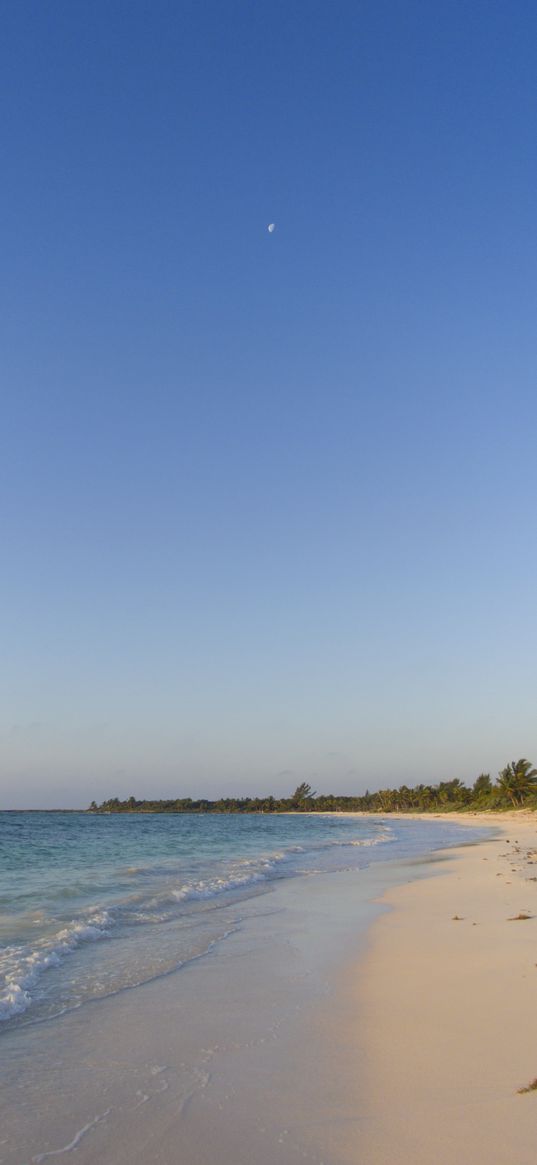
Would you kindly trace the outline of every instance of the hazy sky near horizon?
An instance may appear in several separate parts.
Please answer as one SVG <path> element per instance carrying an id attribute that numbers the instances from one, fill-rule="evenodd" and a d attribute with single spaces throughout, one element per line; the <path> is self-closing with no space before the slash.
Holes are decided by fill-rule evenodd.
<path id="1" fill-rule="evenodd" d="M 0 461 L 2 655 L 0 807 L 82 806 L 110 795 L 163 796 L 286 792 L 306 778 L 321 791 L 359 792 L 385 784 L 477 776 L 523 754 L 537 763 L 536 679 L 537 7 L 530 2 L 231 1 L 7 0 L 1 41 L 3 176 L 0 190 L 2 363 Z"/>

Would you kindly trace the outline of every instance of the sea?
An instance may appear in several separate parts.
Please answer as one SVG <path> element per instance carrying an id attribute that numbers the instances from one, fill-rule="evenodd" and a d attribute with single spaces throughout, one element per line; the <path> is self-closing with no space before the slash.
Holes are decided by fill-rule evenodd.
<path id="1" fill-rule="evenodd" d="M 472 840 L 483 833 L 447 819 L 426 821 L 338 815 L 298 814 L 95 814 L 87 812 L 1 812 L 0 817 L 0 1032 L 33 1024 L 168 975 L 212 953 L 241 925 L 241 910 L 248 901 L 250 910 L 282 880 L 313 878 L 345 870 L 359 872 L 377 862 L 407 859 Z"/>

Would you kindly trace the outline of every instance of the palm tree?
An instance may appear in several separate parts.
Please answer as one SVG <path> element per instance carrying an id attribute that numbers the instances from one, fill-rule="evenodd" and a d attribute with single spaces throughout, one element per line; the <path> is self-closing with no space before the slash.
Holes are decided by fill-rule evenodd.
<path id="1" fill-rule="evenodd" d="M 303 810 L 311 807 L 311 803 L 316 794 L 316 793 L 307 782 L 302 782 L 296 789 L 291 799 L 291 802 L 294 808 L 301 809 Z"/>
<path id="2" fill-rule="evenodd" d="M 413 807 L 415 807 L 421 811 L 429 809 L 434 802 L 435 798 L 433 788 L 420 783 L 413 789 Z"/>
<path id="3" fill-rule="evenodd" d="M 395 795 L 396 805 L 398 810 L 406 810 L 412 807 L 413 801 L 413 796 L 412 798 L 413 791 L 407 786 L 403 784 L 399 788 Z"/>
<path id="4" fill-rule="evenodd" d="M 474 798 L 488 796 L 492 790 L 492 782 L 489 774 L 481 773 L 476 779 L 472 788 L 472 793 Z"/>
<path id="5" fill-rule="evenodd" d="M 522 806 L 526 798 L 535 788 L 537 784 L 537 771 L 528 760 L 522 758 L 515 762 L 511 762 L 500 772 L 497 783 L 500 788 L 509 798 L 514 808 Z"/>
<path id="6" fill-rule="evenodd" d="M 397 791 L 389 789 L 381 789 L 376 794 L 376 804 L 375 808 L 380 809 L 381 812 L 386 813 L 397 811 L 398 806 L 397 801 Z"/>
<path id="7" fill-rule="evenodd" d="M 441 805 L 464 803 L 467 798 L 468 791 L 463 783 L 458 777 L 449 781 L 440 782 L 438 789 L 438 800 Z"/>

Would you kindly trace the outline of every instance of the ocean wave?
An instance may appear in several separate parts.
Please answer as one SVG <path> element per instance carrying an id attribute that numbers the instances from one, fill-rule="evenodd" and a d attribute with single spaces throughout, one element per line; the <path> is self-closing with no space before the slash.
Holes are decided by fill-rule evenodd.
<path id="1" fill-rule="evenodd" d="M 355 832 L 328 838 L 307 840 L 306 844 L 285 840 L 282 848 L 239 856 L 215 856 L 210 863 L 194 854 L 152 862 L 127 865 L 116 868 L 116 885 L 110 883 L 105 901 L 80 911 L 79 916 L 63 923 L 41 911 L 34 924 L 29 914 L 20 914 L 19 921 L 25 923 L 18 933 L 18 942 L 4 947 L 0 954 L 0 1022 L 22 1014 L 51 993 L 40 980 L 46 972 L 60 967 L 66 957 L 83 945 L 111 937 L 111 933 L 120 938 L 134 928 L 187 921 L 197 904 L 217 898 L 226 904 L 225 894 L 245 895 L 258 893 L 264 886 L 278 878 L 312 873 L 311 864 L 342 863 L 346 847 L 369 847 L 392 841 L 393 833 L 388 824 L 379 822 L 373 835 L 357 837 Z M 49 933 L 41 937 L 31 936 L 30 924 L 48 928 Z M 25 942 L 20 941 L 26 929 Z M 97 893 L 103 888 L 96 884 Z"/>
<path id="2" fill-rule="evenodd" d="M 366 848 L 389 842 L 393 840 L 393 832 L 390 827 L 384 827 L 382 831 L 371 837 L 359 838 L 331 838 L 327 840 L 323 840 L 305 847 L 300 847 L 301 852 L 320 852 L 336 848 L 356 847 L 361 848 Z"/>
<path id="3" fill-rule="evenodd" d="M 242 888 L 267 880 L 267 875 L 259 871 L 248 874 L 237 874 L 226 877 L 221 877 L 190 883 L 186 883 L 178 889 L 171 892 L 173 898 L 178 902 L 199 899 L 208 899 L 230 890 Z"/>
<path id="4" fill-rule="evenodd" d="M 349 842 L 343 843 L 338 842 L 335 844 L 347 844 L 356 847 L 370 847 L 389 842 L 393 840 L 393 831 L 387 827 L 383 832 L 379 833 L 376 837 L 360 839 L 356 839 Z"/>
<path id="5" fill-rule="evenodd" d="M 278 875 L 278 867 L 289 860 L 292 852 L 278 851 L 269 854 L 253 858 L 245 857 L 234 861 L 223 868 L 202 878 L 193 877 L 173 886 L 170 880 L 161 893 L 153 896 L 142 904 L 141 897 L 137 898 L 140 921 L 145 920 L 146 912 L 157 912 L 169 905 L 198 900 L 210 899 L 230 891 L 244 889 L 271 880 Z M 135 918 L 135 914 L 128 912 L 129 921 Z"/>
<path id="6" fill-rule="evenodd" d="M 186 881 L 178 887 L 167 890 L 166 901 L 183 902 L 204 899 L 210 899 L 229 891 L 247 888 L 271 879 L 280 863 L 285 862 L 288 856 L 285 852 L 278 852 L 261 858 L 244 858 L 236 861 L 226 870 L 208 877 Z M 153 899 L 151 904 L 154 909 L 160 900 Z"/>
<path id="7" fill-rule="evenodd" d="M 178 904 L 195 900 L 210 899 L 227 891 L 246 889 L 269 878 L 279 861 L 285 860 L 286 854 L 278 852 L 269 858 L 245 859 L 235 862 L 232 869 L 205 879 L 193 879 L 175 887 L 168 886 L 165 893 L 148 901 L 135 895 L 129 901 L 119 902 L 105 910 L 95 907 L 82 919 L 74 919 L 53 934 L 34 943 L 6 946 L 0 955 L 0 1022 L 8 1020 L 27 1011 L 35 1000 L 35 990 L 44 972 L 60 966 L 66 956 L 70 955 L 82 944 L 109 938 L 112 928 L 124 925 L 148 925 L 168 922 L 176 913 Z M 175 907 L 174 911 L 165 910 L 166 905 Z"/>
<path id="8" fill-rule="evenodd" d="M 27 1010 L 33 1002 L 32 990 L 36 985 L 42 973 L 52 967 L 58 967 L 65 956 L 73 953 L 81 943 L 94 942 L 107 937 L 113 921 L 109 911 L 92 911 L 86 920 L 73 920 L 49 938 L 40 940 L 33 949 L 27 945 L 6 947 L 0 957 L 0 1021 L 5 1021 Z"/>

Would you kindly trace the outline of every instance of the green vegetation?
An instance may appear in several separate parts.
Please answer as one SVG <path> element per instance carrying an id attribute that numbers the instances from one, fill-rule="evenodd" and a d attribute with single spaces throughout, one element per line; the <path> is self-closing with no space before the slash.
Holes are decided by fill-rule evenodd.
<path id="1" fill-rule="evenodd" d="M 290 797 L 222 798 L 216 801 L 194 800 L 189 797 L 164 800 L 138 800 L 133 796 L 123 801 L 116 797 L 107 800 L 98 805 L 93 800 L 89 812 L 218 813 L 345 812 L 362 811 L 386 814 L 393 812 L 444 812 L 502 810 L 517 808 L 537 809 L 537 771 L 528 760 L 523 758 L 509 764 L 502 770 L 494 784 L 489 774 L 481 774 L 470 787 L 458 778 L 441 782 L 437 785 L 420 784 L 412 788 L 403 785 L 396 789 L 382 789 L 373 793 L 367 792 L 361 796 L 343 796 L 316 794 L 307 782 L 303 782 Z"/>
<path id="2" fill-rule="evenodd" d="M 522 807 L 527 799 L 535 790 L 537 771 L 527 759 L 523 758 L 508 765 L 499 773 L 498 785 L 507 796 L 514 808 Z"/>

